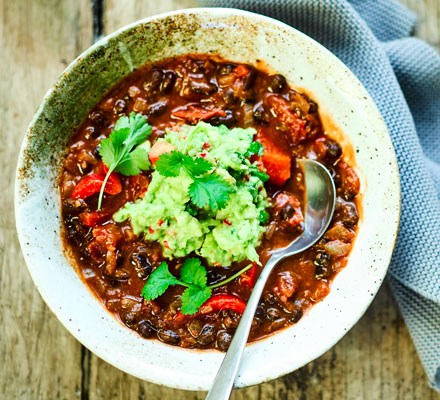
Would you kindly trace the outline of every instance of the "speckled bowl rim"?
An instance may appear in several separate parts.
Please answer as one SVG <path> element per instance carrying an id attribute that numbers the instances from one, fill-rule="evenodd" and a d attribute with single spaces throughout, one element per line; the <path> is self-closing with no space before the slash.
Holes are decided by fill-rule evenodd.
<path id="1" fill-rule="evenodd" d="M 34 259 L 32 237 L 28 225 L 33 223 L 23 218 L 29 217 L 29 212 L 25 211 L 23 191 L 25 182 L 34 179 L 31 175 L 23 177 L 23 168 L 27 167 L 26 156 L 29 137 L 34 128 L 35 123 L 47 105 L 54 91 L 77 65 L 78 61 L 89 56 L 107 44 L 110 39 L 117 37 L 126 31 L 143 24 L 180 15 L 198 15 L 219 18 L 238 17 L 248 19 L 250 24 L 260 21 L 264 24 L 273 25 L 275 29 L 283 30 L 299 38 L 315 49 L 317 53 L 331 63 L 340 74 L 342 79 L 356 87 L 357 93 L 362 95 L 365 101 L 360 105 L 364 112 L 374 116 L 369 120 L 374 130 L 386 144 L 386 151 L 389 158 L 389 179 L 393 181 L 389 186 L 393 207 L 389 215 L 390 227 L 387 232 L 392 235 L 381 250 L 383 255 L 375 273 L 376 280 L 369 285 L 368 296 L 361 296 L 359 304 L 355 304 L 356 310 L 348 321 L 344 322 L 331 339 L 308 350 L 306 355 L 298 360 L 282 365 L 270 362 L 271 358 L 267 355 L 267 368 L 261 373 L 247 374 L 250 370 L 246 359 L 251 357 L 251 351 L 258 352 L 261 346 L 267 352 L 267 346 L 274 346 L 286 332 L 301 326 L 302 322 L 286 330 L 247 347 L 240 372 L 236 382 L 237 387 L 248 386 L 271 380 L 286 374 L 302 366 L 320 356 L 338 342 L 351 327 L 357 322 L 367 309 L 381 285 L 388 268 L 397 234 L 400 211 L 400 192 L 398 168 L 393 148 L 384 122 L 372 99 L 362 85 L 346 66 L 325 48 L 306 35 L 283 23 L 268 17 L 240 10 L 219 8 L 181 10 L 162 14 L 144 19 L 126 26 L 103 38 L 84 52 L 71 63 L 47 93 L 28 128 L 20 153 L 17 169 L 15 197 L 15 207 L 18 236 L 29 271 L 42 297 L 64 326 L 84 345 L 101 358 L 118 368 L 142 379 L 176 388 L 191 390 L 207 390 L 214 376 L 215 371 L 221 360 L 220 353 L 204 351 L 205 352 L 173 348 L 173 354 L 186 353 L 183 357 L 191 364 L 196 358 L 208 358 L 208 365 L 214 362 L 214 367 L 209 372 L 209 376 L 186 371 L 184 366 L 176 371 L 164 361 L 156 361 L 153 365 L 131 358 L 118 358 L 117 352 L 110 351 L 104 344 L 105 340 L 87 332 L 77 330 L 79 322 L 69 319 L 69 314 L 55 303 L 50 292 L 55 286 L 50 287 L 41 275 L 41 262 Z M 160 346 L 159 353 L 170 347 L 159 342 L 152 342 L 154 347 Z M 324 307 L 322 303 L 328 303 L 327 299 L 315 306 L 310 314 L 316 309 Z M 342 281 L 343 270 L 336 279 Z"/>

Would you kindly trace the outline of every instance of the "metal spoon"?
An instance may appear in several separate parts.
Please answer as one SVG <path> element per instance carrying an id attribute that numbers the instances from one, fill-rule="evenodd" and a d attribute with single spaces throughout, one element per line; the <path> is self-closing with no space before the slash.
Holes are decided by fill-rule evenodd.
<path id="1" fill-rule="evenodd" d="M 316 161 L 303 159 L 299 161 L 305 173 L 306 195 L 306 208 L 304 229 L 303 233 L 288 246 L 274 251 L 261 273 L 254 287 L 231 343 L 210 390 L 205 400 L 225 400 L 229 398 L 239 366 L 243 351 L 247 342 L 254 315 L 267 280 L 275 266 L 284 258 L 302 252 L 317 242 L 327 229 L 333 216 L 336 199 L 336 192 L 333 180 L 328 171 L 323 165 Z"/>

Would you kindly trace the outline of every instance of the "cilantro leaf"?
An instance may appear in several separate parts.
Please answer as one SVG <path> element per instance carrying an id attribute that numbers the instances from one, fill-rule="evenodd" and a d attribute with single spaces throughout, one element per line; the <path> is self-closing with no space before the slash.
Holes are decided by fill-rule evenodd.
<path id="1" fill-rule="evenodd" d="M 250 169 L 250 173 L 255 176 L 263 182 L 265 182 L 269 179 L 269 175 L 261 171 L 256 168 L 251 170 Z"/>
<path id="2" fill-rule="evenodd" d="M 180 284 L 180 281 L 173 276 L 169 271 L 168 266 L 166 262 L 162 262 L 159 266 L 151 275 L 144 287 L 141 294 L 146 300 L 154 300 L 165 292 L 170 285 Z"/>
<path id="3" fill-rule="evenodd" d="M 250 156 L 255 155 L 259 156 L 263 155 L 263 146 L 260 142 L 256 141 L 253 141 L 249 147 L 245 154 L 246 157 L 252 157 Z"/>
<path id="4" fill-rule="evenodd" d="M 183 293 L 181 297 L 182 302 L 181 311 L 182 314 L 187 315 L 193 314 L 197 312 L 199 308 L 204 302 L 210 298 L 212 292 L 211 288 L 206 286 L 200 287 L 195 285 L 187 288 Z"/>
<path id="5" fill-rule="evenodd" d="M 192 202 L 188 202 L 186 205 L 185 209 L 191 216 L 196 217 L 198 213 L 197 210 L 193 204 L 190 203 Z"/>
<path id="6" fill-rule="evenodd" d="M 201 261 L 196 258 L 189 258 L 185 260 L 181 270 L 180 276 L 182 281 L 191 285 L 206 286 L 207 282 L 207 272 L 205 268 L 201 265 Z"/>
<path id="7" fill-rule="evenodd" d="M 139 174 L 141 169 L 146 169 L 149 165 L 148 158 L 145 150 L 133 148 L 145 141 L 152 131 L 152 127 L 148 125 L 144 116 L 132 112 L 129 117 L 124 116 L 119 118 L 115 126 L 113 131 L 108 138 L 101 141 L 99 152 L 104 163 L 109 169 L 100 190 L 98 205 L 98 210 L 100 210 L 105 186 L 110 175 L 114 171 L 127 175 L 135 175 Z"/>
<path id="8" fill-rule="evenodd" d="M 192 201 L 197 207 L 202 208 L 209 205 L 212 210 L 215 211 L 224 208 L 229 200 L 232 188 L 220 175 L 212 174 L 211 175 L 204 177 L 194 179 L 193 183 L 189 187 L 189 195 Z"/>
<path id="9" fill-rule="evenodd" d="M 183 165 L 188 172 L 192 175 L 197 177 L 202 175 L 206 173 L 212 169 L 213 165 L 208 161 L 201 157 L 198 157 L 194 159 L 193 158 L 188 156 L 184 156 L 183 161 Z"/>
<path id="10" fill-rule="evenodd" d="M 263 224 L 263 225 L 267 222 L 269 215 L 266 211 L 262 210 L 261 210 L 258 218 L 259 222 Z"/>
<path id="11" fill-rule="evenodd" d="M 183 164 L 184 155 L 178 151 L 174 150 L 170 153 L 165 153 L 160 156 L 156 163 L 156 169 L 162 176 L 169 177 L 175 177 L 179 175 L 181 168 Z"/>

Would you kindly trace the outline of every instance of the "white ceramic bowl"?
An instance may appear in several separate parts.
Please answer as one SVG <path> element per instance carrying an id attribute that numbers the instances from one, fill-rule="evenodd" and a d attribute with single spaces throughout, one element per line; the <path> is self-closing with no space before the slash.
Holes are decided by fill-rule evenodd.
<path id="1" fill-rule="evenodd" d="M 90 292 L 75 271 L 68 256 L 64 253 L 60 232 L 60 197 L 57 182 L 69 135 L 103 94 L 124 75 L 147 62 L 186 53 L 214 53 L 231 60 L 255 64 L 257 59 L 262 60 L 271 68 L 286 76 L 291 86 L 305 89 L 319 105 L 325 127 L 331 135 L 345 134 L 344 147 L 351 150 L 362 179 L 363 214 L 357 238 L 347 266 L 335 279 L 330 294 L 295 325 L 246 348 L 236 383 L 240 387 L 261 383 L 291 372 L 318 357 L 335 344 L 362 316 L 378 290 L 387 271 L 397 233 L 400 207 L 399 177 L 394 151 L 385 125 L 374 103 L 359 81 L 336 57 L 309 37 L 274 19 L 233 9 L 190 9 L 161 15 L 136 22 L 104 38 L 83 53 L 67 68 L 47 94 L 32 121 L 23 142 L 17 169 L 15 206 L 17 229 L 22 249 L 31 275 L 44 300 L 68 330 L 83 344 L 101 358 L 118 368 L 142 379 L 176 388 L 198 390 L 208 390 L 224 355 L 216 351 L 188 350 L 141 338 L 116 320 Z"/>

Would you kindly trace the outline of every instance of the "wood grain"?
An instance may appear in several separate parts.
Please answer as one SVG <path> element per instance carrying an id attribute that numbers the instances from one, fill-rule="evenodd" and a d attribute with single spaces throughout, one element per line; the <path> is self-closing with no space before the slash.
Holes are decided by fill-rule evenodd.
<path id="1" fill-rule="evenodd" d="M 0 398 L 11 399 L 160 399 L 166 400 L 204 399 L 205 393 L 180 391 L 141 381 L 118 370 L 98 358 L 80 345 L 61 325 L 43 303 L 32 282 L 25 266 L 16 237 L 13 210 L 13 184 L 17 154 L 26 127 L 46 90 L 68 63 L 97 37 L 136 20 L 159 13 L 192 6 L 193 0 L 95 0 L 63 1 L 0 0 L 1 25 L 0 86 L 2 125 L 0 131 L 0 180 L 3 186 L 0 196 L 1 211 L 0 216 L 0 364 Z M 363 318 L 338 344 L 320 358 L 297 371 L 271 382 L 249 388 L 234 391 L 232 398 L 236 400 L 261 399 L 392 399 L 425 400 L 440 399 L 440 394 L 428 387 L 427 380 L 406 328 L 387 285 L 385 284 Z M 403 2 L 420 16 L 416 34 L 440 49 L 440 0 L 403 0 Z"/>
<path id="2" fill-rule="evenodd" d="M 44 1 L 6 1 L 1 1 L 0 73 L 0 113 L 1 117 L 0 140 L 0 181 L 2 185 L 0 192 L 1 212 L 0 217 L 0 394 L 1 399 L 29 399 L 72 398 L 80 396 L 82 375 L 81 368 L 81 346 L 63 327 L 45 305 L 33 284 L 23 260 L 16 235 L 13 208 L 13 190 L 17 155 L 25 130 L 45 92 L 72 59 L 91 44 L 91 12 L 87 1 L 70 2 Z"/>

